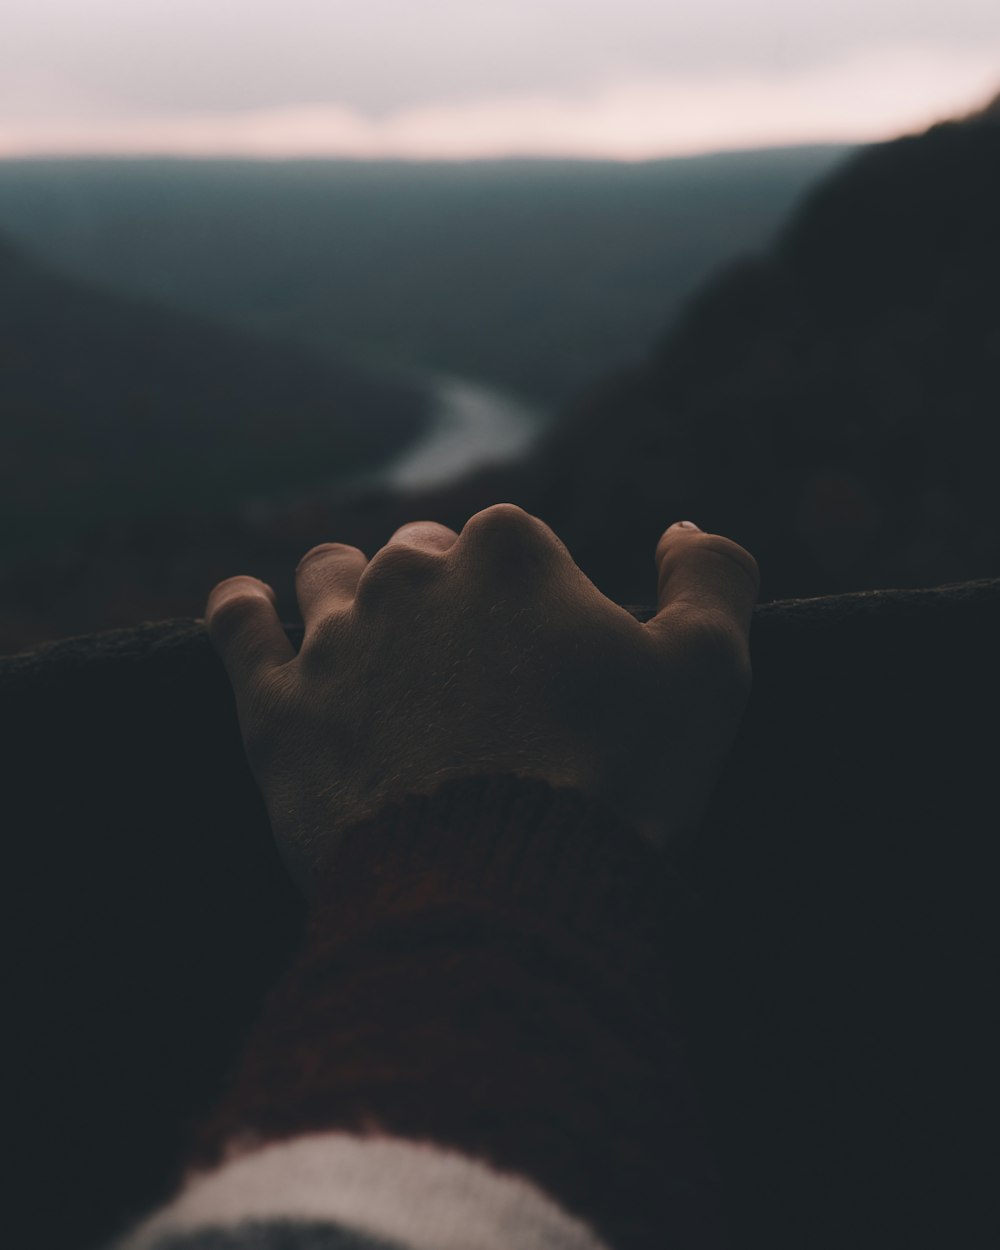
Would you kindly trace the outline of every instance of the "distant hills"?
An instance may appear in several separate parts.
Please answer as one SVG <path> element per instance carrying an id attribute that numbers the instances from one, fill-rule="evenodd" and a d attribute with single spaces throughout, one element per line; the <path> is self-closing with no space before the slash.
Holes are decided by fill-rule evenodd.
<path id="1" fill-rule="evenodd" d="M 385 495 L 345 507 L 304 500 L 283 518 L 287 555 L 261 560 L 262 573 L 287 586 L 284 561 L 316 532 L 374 550 L 402 520 L 428 517 L 460 527 L 472 512 L 501 499 L 519 503 L 551 523 L 601 590 L 621 603 L 648 603 L 652 595 L 652 554 L 658 534 L 673 520 L 686 518 L 741 541 L 760 559 L 765 599 L 882 588 L 926 586 L 996 575 L 1000 569 L 1000 189 L 1000 108 L 995 104 L 977 115 L 858 152 L 810 189 L 769 250 L 728 266 L 702 288 L 639 366 L 610 376 L 570 404 L 523 464 L 481 472 L 454 487 L 402 500 Z"/>
<path id="2" fill-rule="evenodd" d="M 341 480 L 381 462 L 423 431 L 429 419 L 428 399 L 414 387 L 364 375 L 355 365 L 335 365 L 298 347 L 285 346 L 93 288 L 49 271 L 0 241 L 0 560 L 77 540 L 101 529 L 121 529 L 183 514 L 228 512 L 262 494 Z"/>
<path id="3" fill-rule="evenodd" d="M 405 370 L 446 372 L 484 382 L 554 409 L 604 373 L 635 364 L 693 287 L 734 256 L 764 247 L 802 191 L 846 154 L 843 147 L 809 147 L 726 154 L 634 164 L 567 161 L 485 161 L 466 164 L 327 161 L 0 161 L 0 229 L 68 273 L 235 327 Z"/>
<path id="4" fill-rule="evenodd" d="M 1000 569 L 1000 230 L 1000 105 L 976 116 L 860 151 L 829 172 L 806 194 L 769 249 L 725 267 L 701 289 L 636 365 L 612 373 L 569 404 L 524 463 L 480 472 L 451 487 L 404 497 L 375 491 L 350 498 L 307 490 L 262 515 L 234 514 L 189 533 L 161 530 L 142 536 L 107 534 L 99 553 L 83 546 L 61 564 L 58 594 L 45 567 L 24 568 L 0 580 L 0 601 L 21 605 L 19 621 L 0 623 L 0 645 L 157 616 L 199 612 L 211 581 L 236 571 L 251 571 L 275 584 L 285 619 L 295 619 L 291 572 L 300 554 L 317 541 L 336 539 L 373 551 L 406 519 L 433 518 L 460 528 L 471 513 L 501 499 L 518 503 L 549 521 L 603 592 L 622 603 L 650 602 L 653 546 L 664 525 L 684 517 L 741 541 L 759 557 L 765 599 L 994 577 Z M 156 577 L 146 577 L 151 542 L 157 551 Z"/>
<path id="5" fill-rule="evenodd" d="M 997 103 L 976 116 L 862 151 L 820 182 L 801 203 L 769 254 L 731 266 L 705 287 L 643 366 L 593 392 L 570 410 L 536 457 L 531 480 L 508 485 L 534 502 L 608 593 L 635 597 L 648 582 L 648 554 L 662 525 L 683 516 L 737 538 L 760 557 L 767 596 L 809 595 L 886 586 L 927 585 L 1000 573 L 1000 109 Z"/>

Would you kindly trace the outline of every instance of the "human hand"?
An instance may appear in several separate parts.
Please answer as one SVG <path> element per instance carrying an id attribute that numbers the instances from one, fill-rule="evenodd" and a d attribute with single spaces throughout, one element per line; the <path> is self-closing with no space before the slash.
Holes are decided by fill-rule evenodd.
<path id="1" fill-rule="evenodd" d="M 231 680 L 248 760 L 266 803 L 277 844 L 294 879 L 308 893 L 336 845 L 337 832 L 409 793 L 428 793 L 450 777 L 504 771 L 577 788 L 600 799 L 659 846 L 683 846 L 697 829 L 744 710 L 750 687 L 748 634 L 760 578 L 753 557 L 735 543 L 682 522 L 668 528 L 657 545 L 658 609 L 644 625 L 599 592 L 548 525 L 511 504 L 499 504 L 473 515 L 460 534 L 432 521 L 405 524 L 370 561 L 356 548 L 330 542 L 311 549 L 297 566 L 296 589 L 306 631 L 297 655 L 280 624 L 270 587 L 251 577 L 232 577 L 213 588 L 206 609 L 206 624 Z"/>

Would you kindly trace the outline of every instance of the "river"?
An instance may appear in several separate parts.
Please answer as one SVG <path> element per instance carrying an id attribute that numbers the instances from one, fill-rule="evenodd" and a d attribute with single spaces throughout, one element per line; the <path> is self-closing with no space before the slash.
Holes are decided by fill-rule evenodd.
<path id="1" fill-rule="evenodd" d="M 520 400 L 479 383 L 447 375 L 436 375 L 432 382 L 437 394 L 438 407 L 430 430 L 412 447 L 405 450 L 398 459 L 373 474 L 368 481 L 398 490 L 409 491 L 440 485 L 463 476 L 473 468 L 515 458 L 526 449 L 545 425 L 545 414 Z"/>

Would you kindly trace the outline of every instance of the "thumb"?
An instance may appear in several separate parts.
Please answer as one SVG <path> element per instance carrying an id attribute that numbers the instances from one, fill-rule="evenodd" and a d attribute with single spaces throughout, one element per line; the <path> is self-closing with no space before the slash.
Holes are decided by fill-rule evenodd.
<path id="1" fill-rule="evenodd" d="M 681 521 L 670 526 L 659 539 L 655 555 L 658 572 L 657 614 L 649 623 L 655 631 L 683 614 L 689 622 L 693 616 L 727 626 L 744 640 L 748 639 L 753 609 L 759 593 L 760 576 L 756 561 L 743 547 L 722 536 L 703 532 L 691 522 Z"/>

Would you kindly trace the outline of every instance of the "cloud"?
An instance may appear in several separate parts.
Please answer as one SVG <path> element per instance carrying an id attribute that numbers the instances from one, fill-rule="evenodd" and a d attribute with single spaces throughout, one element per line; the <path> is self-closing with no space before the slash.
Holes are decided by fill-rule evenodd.
<path id="1" fill-rule="evenodd" d="M 627 79 L 586 93 L 539 93 L 476 97 L 463 102 L 403 108 L 377 118 L 339 103 L 222 113 L 136 118 L 116 114 L 87 100 L 40 117 L 26 114 L 0 125 L 0 155 L 147 155 L 460 159 L 512 156 L 554 156 L 634 160 L 707 151 L 822 141 L 864 141 L 885 138 L 976 107 L 1000 87 L 1000 45 L 969 51 L 906 47 L 871 49 L 816 68 L 770 73 L 708 74 Z"/>

